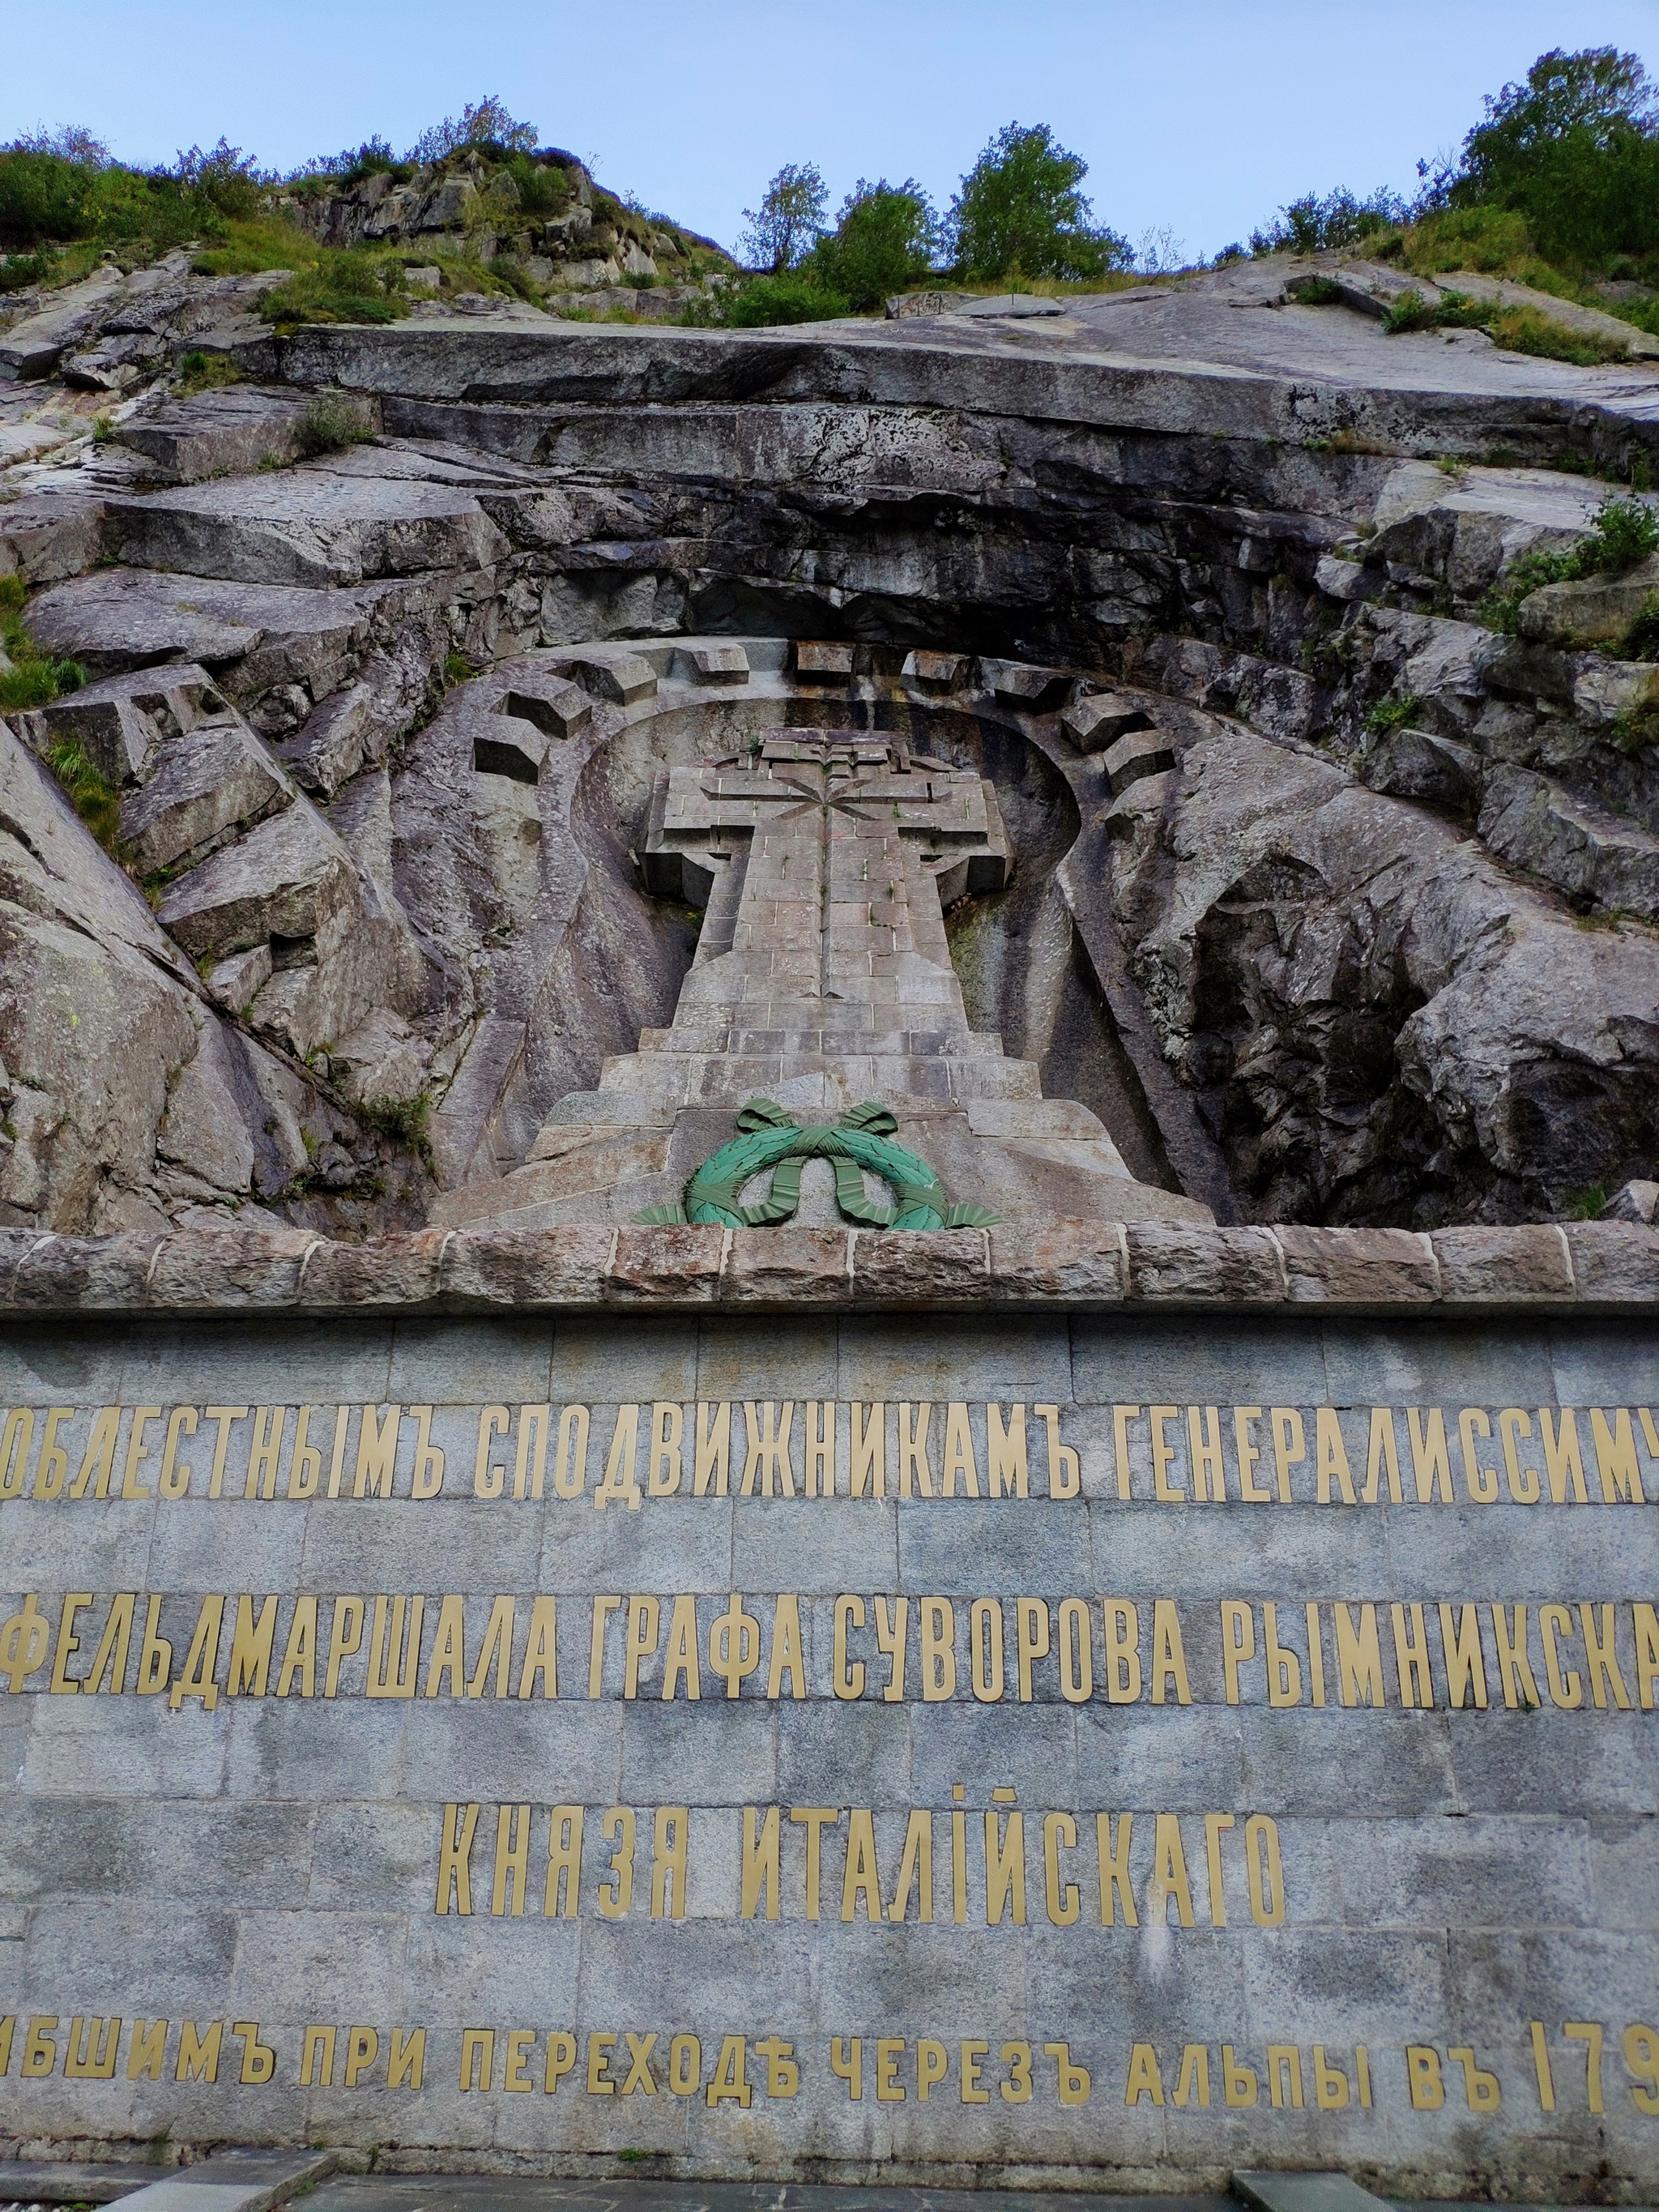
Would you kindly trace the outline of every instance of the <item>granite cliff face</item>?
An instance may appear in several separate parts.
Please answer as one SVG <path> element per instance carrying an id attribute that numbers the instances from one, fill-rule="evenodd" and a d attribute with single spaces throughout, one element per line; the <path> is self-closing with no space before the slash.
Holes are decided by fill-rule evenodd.
<path id="1" fill-rule="evenodd" d="M 1003 888 L 968 890 L 945 916 L 969 1025 L 1105 1127 L 1133 1180 L 1230 1219 L 1407 1225 L 1552 1218 L 1653 1170 L 1659 1147 L 1659 669 L 1613 651 L 1655 585 L 1644 574 L 1537 590 L 1506 629 L 1482 619 L 1522 556 L 1581 540 L 1613 476 L 1659 447 L 1659 377 L 1644 365 L 1586 370 L 1501 354 L 1475 331 L 1384 337 L 1376 318 L 1287 292 L 1311 267 L 1273 261 L 1101 298 L 745 334 L 561 325 L 533 313 L 270 334 L 241 316 L 250 281 L 111 273 L 0 333 L 1 569 L 21 576 L 31 635 L 87 671 L 87 688 L 0 725 L 1 1215 L 12 1224 L 103 1231 L 249 1204 L 344 1236 L 453 1215 L 464 1191 L 523 1169 L 561 1109 L 672 1018 L 701 921 L 642 865 L 658 776 L 787 728 L 882 732 L 990 782 L 1015 860 Z M 102 850 L 62 787 L 66 747 L 113 792 L 119 828 Z M 233 362 L 241 380 L 181 398 L 172 363 L 188 346 Z M 330 223 L 425 220 L 360 191 Z"/>

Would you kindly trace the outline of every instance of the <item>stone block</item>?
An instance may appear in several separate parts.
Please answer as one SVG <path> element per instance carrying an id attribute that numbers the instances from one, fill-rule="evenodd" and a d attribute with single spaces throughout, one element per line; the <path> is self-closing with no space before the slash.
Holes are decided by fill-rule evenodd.
<path id="1" fill-rule="evenodd" d="M 38 1247 L 52 1240 L 52 1232 L 29 1228 L 7 1228 L 0 1231 L 0 1306 L 12 1303 L 12 1286 L 16 1272 L 22 1261 Z"/>
<path id="2" fill-rule="evenodd" d="M 1165 1224 L 1133 1223 L 1127 1225 L 1130 1296 L 1136 1300 L 1216 1300 L 1229 1303 L 1276 1304 L 1288 1297 L 1285 1260 L 1273 1232 L 1262 1228 L 1206 1229 Z"/>
<path id="3" fill-rule="evenodd" d="M 741 645 L 733 643 L 703 645 L 683 648 L 676 656 L 685 663 L 691 681 L 700 685 L 726 687 L 747 684 L 750 672 L 748 654 Z"/>
<path id="4" fill-rule="evenodd" d="M 1127 1291 L 1127 1259 L 1124 1230 L 1118 1224 L 1065 1220 L 1050 1224 L 995 1224 L 989 1231 L 991 1284 L 996 1298 L 1083 1300 L 1110 1304 L 1121 1303 Z"/>
<path id="5" fill-rule="evenodd" d="M 30 499 L 26 495 L 6 506 L 0 516 L 0 574 L 18 574 L 32 586 L 79 575 L 92 566 L 101 550 L 104 510 L 100 501 L 70 498 L 56 493 L 47 498 Z"/>
<path id="6" fill-rule="evenodd" d="M 1121 795 L 1133 785 L 1175 769 L 1178 758 L 1169 739 L 1151 732 L 1120 738 L 1107 748 L 1101 763 L 1109 791 L 1115 798 Z"/>
<path id="7" fill-rule="evenodd" d="M 138 2190 L 123 2201 L 137 2205 L 140 2212 L 264 2212 L 321 2182 L 342 2162 L 335 2150 L 223 2150 Z"/>
<path id="8" fill-rule="evenodd" d="M 720 1288 L 721 1303 L 794 1305 L 805 1303 L 838 1304 L 846 1299 L 851 1279 L 852 1232 L 845 1229 L 776 1228 L 733 1231 Z"/>
<path id="9" fill-rule="evenodd" d="M 563 741 L 580 735 L 591 724 L 592 705 L 590 696 L 579 684 L 560 683 L 544 691 L 514 686 L 503 692 L 495 709 L 497 714 L 529 723 L 548 738 Z"/>
<path id="10" fill-rule="evenodd" d="M 799 641 L 794 647 L 793 670 L 799 680 L 820 683 L 851 683 L 855 669 L 855 649 L 854 645 L 836 642 Z"/>
<path id="11" fill-rule="evenodd" d="M 1075 702 L 1061 716 L 1062 727 L 1079 751 L 1091 755 L 1103 751 L 1127 735 L 1151 730 L 1152 721 L 1142 705 L 1133 696 L 1111 692 L 1091 694 Z"/>
<path id="12" fill-rule="evenodd" d="M 470 489 L 449 484 L 350 472 L 325 464 L 222 480 L 109 501 L 109 532 L 123 559 L 139 567 L 251 583 L 319 588 L 359 584 L 368 578 L 474 569 L 502 558 L 510 548 Z"/>
<path id="13" fill-rule="evenodd" d="M 92 276 L 50 296 L 49 305 L 13 324 L 0 340 L 0 380 L 37 380 L 49 375 L 63 354 L 88 336 L 109 313 L 125 286 L 119 271 L 100 269 Z"/>
<path id="14" fill-rule="evenodd" d="M 1360 777 L 1368 788 L 1391 796 L 1419 801 L 1446 811 L 1461 821 L 1472 821 L 1481 800 L 1481 761 L 1477 752 L 1433 733 L 1403 726 L 1383 735 L 1368 748 L 1360 765 Z"/>
<path id="15" fill-rule="evenodd" d="M 983 1300 L 989 1283 L 988 1239 L 984 1230 L 962 1230 L 934 1231 L 855 1231 L 853 1260 L 854 1299 L 897 1304 L 913 1301 L 921 1305 Z"/>
<path id="16" fill-rule="evenodd" d="M 204 390 L 189 398 L 146 410 L 118 426 L 118 442 L 146 458 L 162 478 L 183 483 L 254 471 L 264 463 L 289 465 L 301 458 L 300 431 L 309 402 L 294 392 L 265 391 L 248 385 Z M 330 407 L 367 434 L 378 430 L 378 410 L 374 401 L 343 392 L 331 396 Z"/>
<path id="17" fill-rule="evenodd" d="M 1626 1183 L 1602 1210 L 1601 1218 L 1653 1226 L 1659 1213 L 1659 1182 L 1643 1179 L 1634 1179 Z"/>
<path id="18" fill-rule="evenodd" d="M 1282 1226 L 1273 1231 L 1285 1257 L 1290 1300 L 1294 1303 L 1324 1302 L 1349 1304 L 1429 1303 L 1439 1295 L 1433 1249 L 1426 1236 L 1400 1230 L 1341 1230 Z"/>
<path id="19" fill-rule="evenodd" d="M 506 778 L 515 782 L 533 786 L 539 781 L 547 750 L 547 739 L 538 728 L 526 721 L 502 716 L 488 733 L 481 727 L 473 738 L 472 766 L 477 773 Z"/>
<path id="20" fill-rule="evenodd" d="M 424 1304 L 434 1301 L 441 1293 L 443 1255 L 447 1242 L 458 1232 L 430 1229 L 408 1235 L 389 1235 L 352 1244 L 328 1242 L 314 1243 L 306 1259 L 299 1294 L 306 1306 L 325 1308 Z"/>
<path id="21" fill-rule="evenodd" d="M 1518 1300 L 1571 1299 L 1576 1292 L 1568 1246 L 1560 1228 L 1542 1225 L 1508 1228 L 1461 1227 L 1434 1231 L 1431 1238 L 1438 1265 L 1442 1297 L 1449 1300 L 1479 1300 L 1505 1304 Z"/>
<path id="22" fill-rule="evenodd" d="M 1654 1301 L 1659 1298 L 1659 1230 L 1622 1222 L 1601 1222 L 1566 1224 L 1564 1231 L 1571 1255 L 1573 1273 L 1579 1299 L 1589 1302 Z"/>
<path id="23" fill-rule="evenodd" d="M 997 670 L 994 687 L 997 700 L 1024 713 L 1036 714 L 1052 711 L 1066 699 L 1072 687 L 1073 678 L 1066 671 L 1012 663 L 1002 663 Z"/>
<path id="24" fill-rule="evenodd" d="M 1235 2170 L 1232 2176 L 1232 2191 L 1252 2212 L 1387 2212 L 1384 2201 L 1363 2190 L 1344 2172 L 1277 2172 Z"/>
<path id="25" fill-rule="evenodd" d="M 13 1233 L 27 1241 L 27 1249 L 12 1249 L 15 1261 L 6 1303 L 20 1309 L 92 1311 L 132 1310 L 147 1303 L 152 1261 L 161 1238 L 137 1232 L 113 1237 L 73 1237 L 24 1231 Z"/>
<path id="26" fill-rule="evenodd" d="M 597 1304 L 617 1231 L 607 1226 L 573 1226 L 548 1230 L 456 1231 L 445 1248 L 441 1269 L 442 1294 L 465 1305 L 528 1306 Z"/>
<path id="27" fill-rule="evenodd" d="M 320 1242 L 311 1231 L 286 1228 L 177 1231 L 162 1239 L 155 1255 L 148 1285 L 148 1303 L 161 1308 L 210 1311 L 250 1307 L 292 1305 L 297 1302 L 303 1262 L 312 1247 Z"/>
<path id="28" fill-rule="evenodd" d="M 773 1714 L 766 1701 L 750 1698 L 727 1701 L 716 1679 L 698 1703 L 639 1700 L 624 1705 L 621 1789 L 625 1802 L 656 1801 L 703 1805 L 767 1802 L 776 1791 L 776 1746 Z"/>
<path id="29" fill-rule="evenodd" d="M 1530 1327 L 1524 1317 L 1456 1322 L 1443 1310 L 1425 1307 L 1422 1318 L 1338 1322 L 1334 1315 L 1322 1333 L 1326 1390 L 1314 1393 L 1336 1406 L 1465 1405 L 1535 1407 L 1548 1403 L 1555 1382 L 1551 1358 L 1552 1331 L 1540 1318 Z"/>
<path id="30" fill-rule="evenodd" d="M 28 2202 L 100 2204 L 115 2203 L 146 2186 L 143 2172 L 129 2165 L 64 2161 L 40 2165 L 18 2160 L 6 2161 L 3 2174 L 8 2187 L 26 2191 Z"/>
<path id="31" fill-rule="evenodd" d="M 52 735 L 76 741 L 106 780 L 119 787 L 140 781 L 154 771 L 159 750 L 167 739 L 179 740 L 204 720 L 219 720 L 229 714 L 228 703 L 203 667 L 188 663 L 161 671 L 147 669 L 106 678 L 48 705 L 43 711 Z"/>
<path id="32" fill-rule="evenodd" d="M 1618 639 L 1659 586 L 1659 556 L 1652 556 L 1617 575 L 1599 574 L 1586 580 L 1549 584 L 1530 593 L 1521 604 L 1518 618 L 1522 635 L 1537 641 L 1559 640 L 1577 646 Z"/>
<path id="33" fill-rule="evenodd" d="M 810 1300 L 804 1312 L 771 1311 L 759 1327 L 751 1313 L 722 1311 L 704 1319 L 698 1326 L 695 1394 L 701 1399 L 764 1399 L 775 1396 L 780 1371 L 787 1373 L 793 1398 L 836 1399 L 839 1393 L 838 1322 L 832 1315 L 811 1310 Z M 728 1251 L 727 1274 L 731 1272 L 732 1256 Z"/>
<path id="34" fill-rule="evenodd" d="M 614 1252 L 604 1283 L 604 1297 L 619 1303 L 646 1299 L 678 1304 L 712 1302 L 719 1285 L 727 1231 L 716 1225 L 659 1226 L 629 1225 L 617 1229 Z"/>
<path id="35" fill-rule="evenodd" d="M 966 688 L 972 664 L 968 655 L 918 648 L 908 652 L 902 668 L 902 680 L 929 690 L 954 690 Z"/>
<path id="36" fill-rule="evenodd" d="M 367 682 L 351 684 L 322 702 L 295 735 L 282 744 L 281 757 L 299 783 L 307 791 L 328 799 L 358 772 L 370 751 L 375 709 L 374 694 Z"/>
<path id="37" fill-rule="evenodd" d="M 651 663 L 640 654 L 626 653 L 610 654 L 576 655 L 563 661 L 562 665 L 593 696 L 626 707 L 655 696 L 658 679 Z"/>

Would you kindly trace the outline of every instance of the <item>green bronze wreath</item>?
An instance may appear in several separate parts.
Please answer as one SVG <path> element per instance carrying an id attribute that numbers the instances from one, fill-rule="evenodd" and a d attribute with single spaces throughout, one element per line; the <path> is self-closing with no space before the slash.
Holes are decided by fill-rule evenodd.
<path id="1" fill-rule="evenodd" d="M 710 1224 L 735 1227 L 776 1224 L 792 1218 L 799 1206 L 802 1165 L 810 1158 L 826 1158 L 833 1163 L 837 1206 L 843 1218 L 867 1227 L 921 1231 L 991 1224 L 1000 1216 L 975 1204 L 946 1206 L 944 1188 L 932 1169 L 916 1155 L 888 1140 L 898 1125 L 893 1114 L 878 1102 L 869 1100 L 845 1112 L 836 1127 L 803 1126 L 773 1101 L 757 1098 L 748 1101 L 736 1118 L 743 1134 L 718 1151 L 688 1180 L 682 1204 L 652 1206 L 634 1218 L 641 1224 Z M 896 1194 L 896 1206 L 874 1205 L 865 1196 L 864 1170 L 880 1176 Z M 743 1206 L 738 1194 L 751 1178 L 771 1170 L 769 1197 L 757 1206 Z"/>

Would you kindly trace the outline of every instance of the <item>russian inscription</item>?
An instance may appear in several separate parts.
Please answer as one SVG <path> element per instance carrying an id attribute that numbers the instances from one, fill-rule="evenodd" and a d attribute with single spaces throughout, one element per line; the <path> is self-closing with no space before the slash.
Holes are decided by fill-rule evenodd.
<path id="1" fill-rule="evenodd" d="M 1650 1717 L 1659 1699 L 1659 1428 L 1628 1340 L 1372 1347 L 1361 1328 L 1225 1340 L 1091 1325 L 675 1324 L 630 1320 L 572 1331 L 447 1323 L 318 1343 L 275 1331 L 65 1357 L 41 1340 L 9 1353 L 0 1428 L 0 1722 L 16 1747 L 5 1854 L 30 1902 L 0 2010 L 7 2092 L 38 2130 L 113 2138 L 209 2112 L 221 2134 L 505 2146 L 563 2160 L 689 2141 L 698 2171 L 723 2170 L 760 2116 L 779 2173 L 806 2157 L 857 2163 L 874 2122 L 899 2166 L 1232 2163 L 1219 2129 L 1271 2154 L 1451 2176 L 1472 2123 L 1496 2170 L 1522 2172 L 1547 2124 L 1574 2158 L 1599 2130 L 1622 2171 L 1659 2173 L 1659 2030 L 1649 2024 L 1659 1942 Z"/>

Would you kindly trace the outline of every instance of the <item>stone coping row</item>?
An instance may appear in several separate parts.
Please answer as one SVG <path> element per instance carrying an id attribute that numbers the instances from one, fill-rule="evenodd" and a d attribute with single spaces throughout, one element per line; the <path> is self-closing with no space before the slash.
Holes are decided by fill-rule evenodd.
<path id="1" fill-rule="evenodd" d="M 1067 1221 L 928 1233 L 801 1228 L 566 1226 L 548 1229 L 429 1230 L 344 1244 L 290 1226 L 192 1227 L 165 1234 L 86 1237 L 0 1229 L 0 1316 L 161 1316 L 416 1314 L 709 1310 L 752 1312 L 908 1310 L 1074 1311 L 1149 1309 L 1254 1312 L 1293 1306 L 1380 1316 L 1517 1309 L 1580 1314 L 1659 1305 L 1659 1230 L 1621 1222 L 1413 1231 L 1284 1227 L 1200 1228 L 1181 1224 Z"/>

